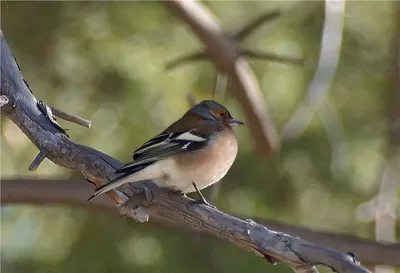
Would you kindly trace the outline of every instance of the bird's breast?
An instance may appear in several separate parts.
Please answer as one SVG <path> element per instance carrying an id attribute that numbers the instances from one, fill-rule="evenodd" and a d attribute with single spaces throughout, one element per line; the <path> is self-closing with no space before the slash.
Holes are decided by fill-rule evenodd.
<path id="1" fill-rule="evenodd" d="M 237 152 L 237 142 L 234 134 L 232 130 L 227 129 L 217 135 L 212 136 L 207 147 L 199 150 L 177 156 L 174 160 L 176 164 L 176 169 L 169 172 L 170 179 L 176 189 L 185 193 L 194 191 L 192 184 L 194 181 L 200 190 L 220 180 L 227 172 L 234 162 Z"/>

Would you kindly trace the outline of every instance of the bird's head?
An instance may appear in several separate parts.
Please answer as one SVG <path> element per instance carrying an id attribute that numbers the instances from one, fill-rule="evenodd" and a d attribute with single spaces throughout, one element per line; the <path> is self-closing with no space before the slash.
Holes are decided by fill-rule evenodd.
<path id="1" fill-rule="evenodd" d="M 190 111 L 190 112 L 198 115 L 202 118 L 206 120 L 208 120 L 217 121 L 230 126 L 240 125 L 244 124 L 243 122 L 236 119 L 232 117 L 228 110 L 223 106 L 215 101 L 211 100 L 205 100 L 194 106 Z"/>

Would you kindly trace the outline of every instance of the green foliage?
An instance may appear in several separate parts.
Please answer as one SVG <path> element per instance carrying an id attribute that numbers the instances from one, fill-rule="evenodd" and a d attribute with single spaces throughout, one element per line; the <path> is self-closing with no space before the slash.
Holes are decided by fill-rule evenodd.
<path id="1" fill-rule="evenodd" d="M 189 92 L 199 100 L 212 97 L 215 77 L 214 65 L 206 62 L 193 63 L 169 72 L 164 71 L 165 62 L 174 57 L 203 47 L 193 33 L 157 2 L 1 2 L 2 31 L 36 97 L 49 104 L 92 121 L 92 130 L 60 121 L 74 140 L 107 153 L 124 162 L 129 160 L 134 149 L 170 124 L 189 107 L 185 97 Z M 344 35 L 339 67 L 329 93 L 329 100 L 336 107 L 347 141 L 347 162 L 343 171 L 332 170 L 332 150 L 322 124 L 315 118 L 301 138 L 291 142 L 284 142 L 279 153 L 266 159 L 255 156 L 251 132 L 244 127 L 238 129 L 240 152 L 234 166 L 223 181 L 222 189 L 216 204 L 220 209 L 233 213 L 275 219 L 312 228 L 352 233 L 361 237 L 373 238 L 372 219 L 360 213 L 360 205 L 374 197 L 378 189 L 386 145 L 386 98 L 391 86 L 389 79 L 390 43 L 393 32 L 393 2 L 368 2 L 351 1 L 347 4 Z M 2 263 L 4 272 L 193 272 L 290 272 L 283 266 L 272 268 L 262 260 L 231 245 L 214 239 L 152 224 L 141 225 L 117 216 L 65 207 L 39 207 L 25 205 L 21 206 L 2 206 Z M 256 60 L 251 62 L 261 86 L 274 123 L 281 129 L 302 100 L 317 65 L 324 12 L 323 3 L 305 1 L 253 2 L 215 2 L 205 3 L 228 31 L 232 32 L 263 12 L 276 8 L 283 9 L 283 16 L 272 23 L 264 25 L 245 41 L 244 45 L 286 55 L 299 54 L 307 60 L 306 68 Z M 1 117 L 2 178 L 18 177 L 57 178 L 79 177 L 78 173 L 57 166 L 47 160 L 33 174 L 26 169 L 38 151 L 12 122 Z M 224 102 L 236 117 L 245 119 L 241 107 L 228 93 Z"/>

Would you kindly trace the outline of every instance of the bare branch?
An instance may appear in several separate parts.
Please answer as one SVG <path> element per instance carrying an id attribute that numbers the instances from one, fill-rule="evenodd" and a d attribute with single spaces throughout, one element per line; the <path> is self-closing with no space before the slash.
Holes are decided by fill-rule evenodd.
<path id="1" fill-rule="evenodd" d="M 274 19 L 275 19 L 281 15 L 281 13 L 280 12 L 275 10 L 276 11 L 270 11 L 264 14 L 263 14 L 246 25 L 240 30 L 235 34 L 233 36 L 236 41 L 241 41 L 243 40 L 264 23 L 265 23 Z"/>
<path id="2" fill-rule="evenodd" d="M 177 67 L 178 66 L 189 63 L 194 61 L 207 60 L 208 58 L 208 56 L 206 52 L 194 52 L 177 58 L 167 62 L 165 66 L 166 71 L 167 70 L 170 70 Z"/>
<path id="3" fill-rule="evenodd" d="M 112 213 L 116 213 L 115 208 L 115 204 L 103 194 L 89 203 L 81 202 L 92 194 L 94 187 L 82 180 L 47 180 L 39 179 L 35 180 L 17 179 L 1 180 L 1 204 L 21 203 L 42 204 L 62 204 L 78 206 L 89 209 L 97 209 L 106 211 Z M 322 245 L 342 251 L 356 253 L 363 262 L 370 265 L 384 264 L 389 265 L 400 266 L 400 261 L 397 256 L 400 251 L 400 244 L 383 244 L 373 241 L 358 238 L 351 235 L 336 233 L 320 232 L 301 227 L 285 224 L 272 220 L 268 220 L 257 218 L 256 221 L 271 229 L 297 236 L 307 240 L 310 242 Z"/>
<path id="4" fill-rule="evenodd" d="M 219 239 L 227 241 L 252 252 L 269 260 L 278 260 L 288 265 L 297 272 L 316 272 L 315 265 L 325 265 L 340 273 L 345 272 L 364 273 L 369 272 L 357 264 L 351 255 L 313 244 L 289 235 L 269 230 L 265 227 L 252 221 L 244 221 L 211 207 L 197 204 L 191 200 L 176 194 L 169 194 L 166 190 L 158 188 L 155 184 L 149 181 L 126 184 L 107 194 L 120 206 L 120 210 L 131 215 L 137 220 L 155 220 L 180 226 L 190 230 L 206 233 Z M 26 85 L 1 31 L 0 31 L 1 53 L 1 94 L 15 99 L 15 107 L 7 115 L 51 161 L 61 166 L 77 170 L 83 173 L 87 179 L 97 185 L 102 185 L 114 177 L 115 169 L 121 167 L 122 163 L 94 149 L 73 142 L 60 132 L 58 128 L 45 115 L 37 106 L 36 99 Z M 139 204 L 134 198 L 134 205 L 128 199 L 136 194 L 140 194 L 145 197 L 140 209 L 140 215 L 136 209 Z M 6 83 L 10 83 L 9 88 L 3 88 Z M 151 191 L 151 200 L 147 199 Z"/>
<path id="5" fill-rule="evenodd" d="M 203 6 L 195 1 L 173 0 L 175 1 L 161 1 L 165 6 L 184 21 L 202 41 L 207 47 L 207 53 L 212 58 L 216 65 L 219 72 L 228 76 L 228 84 L 232 93 L 241 104 L 247 116 L 247 122 L 252 132 L 257 147 L 256 152 L 260 154 L 266 155 L 279 149 L 279 140 L 275 126 L 269 117 L 259 85 L 254 75 L 247 62 L 240 55 L 240 49 L 234 40 L 230 38 L 224 33 L 216 22 Z"/>
<path id="6" fill-rule="evenodd" d="M 40 151 L 36 156 L 28 168 L 31 171 L 35 171 L 42 162 L 46 157 L 46 154 L 44 152 Z"/>
<path id="7" fill-rule="evenodd" d="M 266 60 L 276 62 L 293 64 L 301 66 L 304 66 L 305 61 L 302 59 L 294 57 L 284 56 L 269 52 L 265 52 L 251 49 L 241 49 L 241 55 L 250 58 Z"/>
<path id="8" fill-rule="evenodd" d="M 83 118 L 66 113 L 54 107 L 50 106 L 51 109 L 53 114 L 58 117 L 65 120 L 70 122 L 75 123 L 84 127 L 89 128 L 91 127 L 91 121 L 87 120 Z"/>

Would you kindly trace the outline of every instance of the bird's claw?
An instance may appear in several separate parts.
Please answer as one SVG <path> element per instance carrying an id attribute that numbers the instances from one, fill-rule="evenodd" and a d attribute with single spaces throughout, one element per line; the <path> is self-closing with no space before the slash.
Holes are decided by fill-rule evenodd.
<path id="1" fill-rule="evenodd" d="M 198 199 L 200 200 L 192 201 L 193 204 L 204 205 L 208 206 L 215 209 L 217 207 L 213 205 L 208 202 L 203 198 Z"/>
<path id="2" fill-rule="evenodd" d="M 212 208 L 216 208 L 215 206 L 210 204 L 204 197 L 202 193 L 200 191 L 197 186 L 194 182 L 192 182 L 193 186 L 194 187 L 196 192 L 197 192 L 199 196 L 199 200 L 195 201 L 192 202 L 195 204 L 201 204 L 206 205 Z"/>

